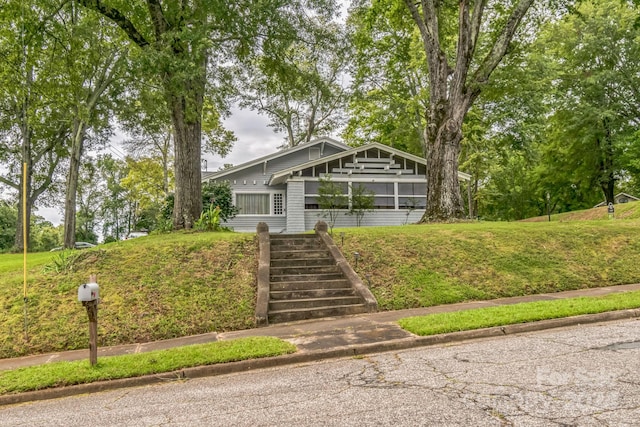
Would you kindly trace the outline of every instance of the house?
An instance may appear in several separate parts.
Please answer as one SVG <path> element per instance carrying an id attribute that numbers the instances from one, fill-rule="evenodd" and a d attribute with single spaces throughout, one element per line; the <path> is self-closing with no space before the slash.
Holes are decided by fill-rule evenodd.
<path id="1" fill-rule="evenodd" d="M 634 196 L 630 195 L 626 193 L 620 193 L 614 196 L 614 204 L 628 203 L 629 202 L 639 201 L 640 199 Z M 604 206 L 608 206 L 607 205 L 606 201 L 604 201 L 593 207 L 595 208 Z"/>
<path id="2" fill-rule="evenodd" d="M 203 172 L 202 182 L 229 181 L 233 192 L 234 204 L 239 210 L 239 214 L 225 224 L 237 231 L 255 231 L 258 222 L 266 222 L 272 232 L 296 233 L 313 229 L 318 220 L 323 219 L 323 213 L 318 204 L 319 178 L 330 175 L 332 181 L 341 184 L 345 194 L 349 194 L 352 186 L 361 185 L 374 193 L 374 211 L 365 213 L 361 226 L 398 225 L 419 221 L 426 207 L 426 161 L 422 158 L 375 142 L 357 147 L 351 147 L 330 138 L 320 138 L 225 170 L 216 172 Z M 347 227 L 356 226 L 356 216 L 346 215 L 346 209 L 337 217 L 335 227 Z M 470 180 L 469 175 L 459 171 L 459 179 Z"/>

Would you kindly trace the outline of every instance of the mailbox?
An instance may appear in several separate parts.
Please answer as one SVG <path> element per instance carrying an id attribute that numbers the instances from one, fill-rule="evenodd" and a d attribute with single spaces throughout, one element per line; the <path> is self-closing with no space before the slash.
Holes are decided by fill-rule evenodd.
<path id="1" fill-rule="evenodd" d="M 99 300 L 99 287 L 97 283 L 88 283 L 79 286 L 78 291 L 78 300 L 82 302 L 92 301 Z"/>

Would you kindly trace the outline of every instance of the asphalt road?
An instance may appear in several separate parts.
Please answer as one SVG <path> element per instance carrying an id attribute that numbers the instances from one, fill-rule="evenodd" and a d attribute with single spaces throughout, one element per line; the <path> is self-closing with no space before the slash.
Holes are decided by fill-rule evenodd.
<path id="1" fill-rule="evenodd" d="M 10 406 L 0 407 L 0 426 L 271 426 L 361 426 L 365 425 L 412 426 L 419 425 L 432 426 L 631 426 L 640 423 L 640 320 L 630 320 L 552 330 L 448 345 L 377 354 L 360 358 L 342 359 L 207 378 Z"/>

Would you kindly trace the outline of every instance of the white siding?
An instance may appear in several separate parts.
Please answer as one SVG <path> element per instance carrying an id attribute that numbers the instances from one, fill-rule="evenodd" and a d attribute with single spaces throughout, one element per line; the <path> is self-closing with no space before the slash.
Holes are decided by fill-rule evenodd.
<path id="1" fill-rule="evenodd" d="M 256 227 L 259 222 L 266 222 L 269 226 L 270 232 L 276 233 L 283 232 L 286 227 L 286 220 L 284 216 L 279 217 L 269 216 L 239 216 L 223 224 L 225 226 L 233 228 L 234 231 L 239 232 L 256 232 Z"/>
<path id="2" fill-rule="evenodd" d="M 286 233 L 293 233 L 302 232 L 307 230 L 310 228 L 305 228 L 304 203 L 304 181 L 293 178 L 288 181 L 286 200 Z"/>
<path id="3" fill-rule="evenodd" d="M 311 148 L 320 149 L 323 143 L 319 142 L 297 151 L 292 150 L 290 151 L 285 150 L 278 156 L 267 161 L 265 166 L 264 162 L 236 171 L 231 172 L 217 179 L 212 173 L 208 173 L 206 180 L 211 180 L 230 181 L 233 187 L 234 179 L 237 185 L 244 185 L 243 182 L 246 181 L 248 185 L 253 185 L 254 179 L 258 187 L 270 179 L 271 175 L 277 172 L 305 163 L 309 161 L 309 151 Z M 325 143 L 322 153 L 322 157 L 326 157 L 337 153 L 344 150 Z"/>
<path id="4" fill-rule="evenodd" d="M 376 226 L 392 226 L 416 223 L 420 220 L 425 210 L 412 210 L 407 218 L 407 210 L 378 210 L 371 212 L 366 212 L 361 222 L 361 226 L 365 227 Z M 305 223 L 305 230 L 312 230 L 317 222 L 321 220 L 328 223 L 328 218 L 322 217 L 322 210 L 307 210 L 304 215 Z M 349 211 L 345 210 L 340 212 L 333 227 L 338 228 L 357 227 L 355 215 L 345 215 Z"/>

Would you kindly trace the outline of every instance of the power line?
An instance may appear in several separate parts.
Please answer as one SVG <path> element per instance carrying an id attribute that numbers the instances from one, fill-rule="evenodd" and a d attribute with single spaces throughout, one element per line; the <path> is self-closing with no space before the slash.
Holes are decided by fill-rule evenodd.
<path id="1" fill-rule="evenodd" d="M 115 146 L 110 142 L 108 142 L 108 147 L 107 147 L 115 156 L 121 160 L 125 160 L 127 156 L 126 155 L 125 153 Z"/>

